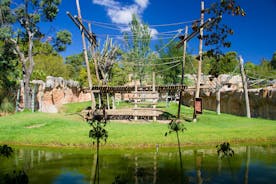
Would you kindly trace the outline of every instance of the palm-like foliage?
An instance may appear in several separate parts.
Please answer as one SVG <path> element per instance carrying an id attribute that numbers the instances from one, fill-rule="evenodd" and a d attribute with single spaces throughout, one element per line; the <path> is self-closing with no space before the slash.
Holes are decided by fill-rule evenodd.
<path id="1" fill-rule="evenodd" d="M 102 81 L 103 84 L 106 85 L 109 79 L 111 72 L 113 66 L 119 55 L 119 47 L 115 44 L 113 43 L 112 39 L 107 37 L 107 38 L 104 44 L 102 51 L 97 51 L 94 56 L 94 59 L 97 61 L 98 69 L 100 73 Z"/>
<path id="2" fill-rule="evenodd" d="M 13 149 L 7 145 L 2 145 L 4 146 L 0 146 L 0 156 L 10 157 L 12 155 L 13 151 Z"/>
<path id="3" fill-rule="evenodd" d="M 97 179 L 97 183 L 99 184 L 99 178 L 100 174 L 99 165 L 99 154 L 100 144 L 100 140 L 106 141 L 108 137 L 108 133 L 105 129 L 104 127 L 106 126 L 107 122 L 107 115 L 105 110 L 105 106 L 104 105 L 102 109 L 99 109 L 97 106 L 95 111 L 93 111 L 92 117 L 91 119 L 87 119 L 87 122 L 91 125 L 92 129 L 89 132 L 89 138 L 90 136 L 93 140 L 93 144 L 96 142 L 97 155 L 96 166 L 94 177 L 94 184 L 96 183 L 96 179 Z"/>
<path id="4" fill-rule="evenodd" d="M 87 121 L 90 125 L 92 128 L 89 132 L 89 137 L 90 137 L 94 140 L 96 140 L 100 142 L 100 140 L 103 140 L 105 143 L 108 137 L 108 133 L 105 129 L 104 127 L 106 126 L 107 122 L 107 117 L 106 113 L 105 108 L 102 109 L 96 109 L 93 113 L 93 118 L 91 120 L 87 120 Z M 93 140 L 93 144 L 95 143 Z"/>
<path id="5" fill-rule="evenodd" d="M 225 142 L 216 146 L 217 150 L 217 153 L 220 158 L 226 157 L 230 157 L 234 156 L 234 150 L 231 148 L 229 143 L 227 142 Z"/>
<path id="6" fill-rule="evenodd" d="M 181 132 L 183 132 L 187 129 L 185 128 L 183 123 L 179 122 L 176 120 L 171 120 L 171 121 L 168 125 L 169 131 L 165 133 L 165 136 L 174 132 L 176 133 Z"/>
<path id="7" fill-rule="evenodd" d="M 173 119 L 168 125 L 169 131 L 165 133 L 165 136 L 174 132 L 176 133 L 178 144 L 178 150 L 179 154 L 180 164 L 181 173 L 184 173 L 183 172 L 183 165 L 182 161 L 181 146 L 179 136 L 179 132 L 183 132 L 187 129 L 185 128 L 183 123 L 175 119 Z M 184 179 L 182 174 L 181 175 L 181 183 L 184 183 Z"/>

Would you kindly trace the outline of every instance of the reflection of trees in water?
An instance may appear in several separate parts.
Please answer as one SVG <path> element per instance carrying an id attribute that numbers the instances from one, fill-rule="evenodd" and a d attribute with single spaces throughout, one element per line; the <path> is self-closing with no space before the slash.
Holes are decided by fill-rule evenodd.
<path id="1" fill-rule="evenodd" d="M 100 141 L 103 140 L 106 144 L 106 141 L 108 137 L 108 133 L 105 127 L 107 123 L 107 116 L 105 108 L 105 104 L 102 109 L 99 109 L 98 107 L 90 114 L 92 112 L 88 112 L 86 120 L 91 127 L 91 129 L 89 132 L 89 137 L 93 139 L 93 145 L 95 140 L 96 142 L 96 162 L 93 181 L 94 184 L 98 183 L 99 184 L 100 182 L 100 165 L 99 160 L 100 156 L 99 152 L 100 148 Z"/>
<path id="2" fill-rule="evenodd" d="M 198 152 L 197 150 L 194 151 L 195 159 L 195 166 L 197 178 L 197 184 L 202 184 L 203 182 L 203 180 L 201 174 L 201 167 L 203 158 L 203 154 L 202 152 Z"/>
<path id="3" fill-rule="evenodd" d="M 249 172 L 250 158 L 250 146 L 246 146 L 246 164 L 245 169 L 244 180 L 244 184 L 248 184 L 248 176 Z"/>
<path id="4" fill-rule="evenodd" d="M 182 154 L 181 150 L 181 146 L 180 142 L 179 133 L 182 132 L 182 133 L 187 129 L 184 126 L 184 124 L 178 120 L 174 119 L 168 124 L 168 127 L 169 131 L 165 133 L 165 136 L 169 135 L 167 134 L 175 133 L 177 138 L 178 148 L 179 157 L 180 171 L 181 184 L 188 183 L 189 183 L 189 179 L 185 174 L 185 172 L 183 168 Z"/>
<path id="5" fill-rule="evenodd" d="M 135 176 L 139 184 L 146 183 L 156 183 L 160 184 L 175 183 L 181 183 L 180 175 L 183 174 L 189 177 L 189 183 L 200 183 L 201 179 L 205 183 L 223 183 L 221 182 L 230 183 L 236 182 L 241 183 L 250 182 L 253 178 L 252 173 L 256 172 L 253 167 L 249 169 L 250 160 L 254 161 L 258 158 L 260 164 L 271 164 L 271 160 L 275 151 L 268 152 L 264 147 L 253 147 L 250 149 L 245 147 L 235 147 L 235 157 L 231 159 L 231 163 L 234 176 L 239 177 L 235 180 L 231 176 L 231 172 L 228 165 L 227 159 L 219 159 L 215 153 L 216 149 L 200 149 L 198 150 L 182 149 L 184 174 L 180 172 L 178 152 L 171 149 L 160 148 L 158 154 L 151 150 L 131 150 L 118 153 L 115 150 L 115 154 L 107 150 L 100 152 L 101 156 L 99 161 L 100 165 L 100 183 L 122 183 L 135 183 Z M 16 158 L 17 157 L 19 163 L 16 168 L 23 170 L 28 174 L 30 183 L 38 183 L 42 179 L 42 183 L 51 183 L 60 175 L 60 171 L 63 167 L 70 171 L 75 170 L 71 173 L 80 173 L 86 181 L 93 183 L 96 158 L 96 151 L 92 156 L 90 151 L 83 153 L 67 151 L 60 153 L 60 151 L 45 151 L 33 149 L 33 154 L 30 150 L 24 149 L 18 149 L 13 156 L 8 159 L 1 159 L 0 170 L 5 171 L 3 168 L 10 168 L 8 174 L 12 177 Z M 28 165 L 28 168 L 32 163 L 25 164 L 24 162 L 30 162 L 33 160 L 33 168 L 25 170 L 23 166 Z M 221 172 L 218 171 L 217 161 L 221 162 Z M 87 169 L 93 165 L 94 169 L 92 171 Z M 3 181 L 4 174 L 2 172 L 0 179 Z M 28 158 L 28 160 L 23 160 L 23 158 Z M 265 165 L 260 165 L 262 169 Z M 34 158 L 31 159 L 31 154 Z M 20 172 L 17 169 L 17 174 Z M 91 178 L 91 172 L 93 173 Z M 47 154 L 47 159 L 45 158 Z"/>
<path id="6" fill-rule="evenodd" d="M 2 182 L 1 180 L 3 180 L 3 184 L 27 184 L 29 183 L 29 179 L 26 173 L 24 172 L 26 171 L 16 171 L 14 170 L 12 174 L 5 174 L 7 175 L 3 176 L 3 179 L 0 179 L 0 183 Z"/>
<path id="7" fill-rule="evenodd" d="M 0 184 L 28 184 L 29 180 L 27 175 L 24 170 L 22 172 L 21 170 L 19 171 L 13 170 L 12 174 L 8 173 L 1 176 L 2 173 L 0 173 Z M 0 157 L 6 157 L 7 159 L 12 156 L 14 152 L 12 148 L 7 145 L 2 145 L 4 146 L 0 146 Z"/>

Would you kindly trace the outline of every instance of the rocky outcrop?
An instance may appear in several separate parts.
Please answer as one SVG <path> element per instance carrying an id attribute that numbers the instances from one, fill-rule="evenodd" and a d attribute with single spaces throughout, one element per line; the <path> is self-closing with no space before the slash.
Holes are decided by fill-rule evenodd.
<path id="1" fill-rule="evenodd" d="M 56 113 L 61 105 L 68 103 L 88 101 L 91 100 L 91 96 L 89 92 L 81 88 L 77 81 L 65 80 L 60 77 L 53 77 L 49 76 L 45 82 L 40 80 L 32 81 L 32 83 L 36 92 L 35 99 L 36 109 L 42 112 L 49 112 Z M 206 109 L 216 111 L 216 92 L 219 88 L 221 92 L 221 112 L 243 116 L 246 114 L 245 103 L 243 92 L 241 89 L 241 78 L 237 76 L 222 75 L 217 78 L 212 78 L 209 76 L 205 76 L 203 81 L 204 85 L 202 87 L 200 96 L 203 100 L 203 108 Z M 276 119 L 276 88 L 272 85 L 271 87 L 259 89 L 253 89 L 249 90 L 249 96 L 251 113 L 252 117 L 260 117 L 268 119 Z M 182 103 L 189 106 L 193 106 L 194 89 L 190 90 L 186 90 L 184 94 L 184 99 Z M 128 94 L 115 94 L 116 99 L 130 99 L 134 95 L 130 93 Z M 21 93 L 21 99 L 23 99 L 23 93 Z M 194 76 L 190 76 L 191 80 L 195 77 Z"/>
<path id="2" fill-rule="evenodd" d="M 276 119 L 276 88 L 264 88 L 260 89 L 253 89 L 249 90 L 249 96 L 251 115 L 253 117 L 260 117 L 268 119 Z M 244 95 L 242 90 L 226 90 L 221 92 L 221 101 L 220 99 L 221 107 L 221 112 L 231 114 L 242 116 L 246 116 L 246 111 L 245 104 Z M 203 101 L 203 108 L 206 109 L 216 111 L 216 92 L 208 90 L 201 90 L 200 96 Z M 187 90 L 184 94 L 183 104 L 189 106 L 193 106 L 193 99 L 194 95 L 192 91 Z"/>
<path id="3" fill-rule="evenodd" d="M 56 77 L 48 76 L 46 80 L 46 82 L 39 80 L 32 81 L 33 86 L 34 86 L 33 90 L 34 90 L 36 85 L 36 98 L 35 103 L 36 109 L 42 112 L 47 112 L 54 113 L 58 112 L 59 107 L 64 104 L 69 103 L 76 102 L 80 102 L 87 101 L 91 100 L 91 96 L 90 93 L 85 92 L 80 86 L 78 82 L 71 80 L 64 80 L 64 79 L 60 77 Z"/>

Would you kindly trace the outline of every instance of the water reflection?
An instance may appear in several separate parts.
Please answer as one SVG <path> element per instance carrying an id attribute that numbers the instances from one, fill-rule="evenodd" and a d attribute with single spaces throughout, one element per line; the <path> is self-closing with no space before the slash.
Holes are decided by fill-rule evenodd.
<path id="1" fill-rule="evenodd" d="M 273 183 L 276 178 L 276 147 L 272 146 L 246 146 L 242 147 L 232 147 L 235 151 L 235 156 L 230 159 L 231 169 L 227 159 L 218 159 L 215 148 L 191 150 L 182 150 L 183 162 L 183 171 L 180 170 L 178 153 L 173 149 L 169 150 L 160 148 L 158 154 L 154 151 L 145 150 L 135 151 L 134 150 L 112 151 L 103 150 L 99 161 L 100 183 L 121 184 L 129 183 L 138 184 L 149 183 L 158 184 L 181 183 L 181 176 L 186 177 L 184 181 L 192 184 L 215 183 Z M 21 148 L 15 150 L 14 156 L 10 158 L 0 158 L 0 180 L 7 173 L 13 173 L 13 170 L 24 170 L 28 176 L 30 183 L 52 183 L 56 184 L 65 183 L 93 183 L 96 166 L 96 158 L 94 151 L 84 150 L 75 150 L 71 151 L 65 150 L 61 151 L 57 149 L 53 150 L 39 149 Z"/>
<path id="2" fill-rule="evenodd" d="M 85 176 L 82 174 L 74 172 L 72 172 L 68 171 L 70 172 L 65 172 L 61 174 L 54 180 L 53 184 L 66 184 L 64 183 L 69 184 L 88 184 L 87 180 L 86 182 L 85 180 Z"/>

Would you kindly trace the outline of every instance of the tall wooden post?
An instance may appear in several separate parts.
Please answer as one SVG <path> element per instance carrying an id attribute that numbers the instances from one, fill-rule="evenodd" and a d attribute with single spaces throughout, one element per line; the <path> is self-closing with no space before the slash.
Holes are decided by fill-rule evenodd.
<path id="1" fill-rule="evenodd" d="M 221 93 L 220 88 L 217 88 L 216 91 L 216 111 L 217 115 L 220 115 L 221 114 L 220 105 L 220 100 L 221 96 L 220 98 L 221 94 L 220 96 Z"/>
<path id="2" fill-rule="evenodd" d="M 96 46 L 93 40 L 90 40 L 91 45 L 90 46 L 91 55 L 94 62 L 95 72 L 97 78 L 98 84 L 98 85 L 100 84 L 100 80 L 98 68 L 98 64 L 95 58 L 94 57 L 94 47 Z M 88 26 L 89 32 L 91 36 L 93 36 L 92 33 L 93 35 L 92 31 L 91 24 L 89 21 Z"/>
<path id="3" fill-rule="evenodd" d="M 202 68 L 202 56 L 203 40 L 203 26 L 202 26 L 204 23 L 204 1 L 201 1 L 201 15 L 200 19 L 201 21 L 200 26 L 201 26 L 200 30 L 199 41 L 199 59 L 198 64 L 197 79 L 196 92 L 195 97 L 198 98 L 200 93 L 200 83 Z"/>
<path id="4" fill-rule="evenodd" d="M 87 71 L 87 76 L 89 85 L 89 89 L 92 90 L 93 85 L 92 82 L 90 70 L 88 57 L 87 52 L 85 38 L 84 32 L 82 27 L 80 27 L 82 39 L 83 48 L 83 52 L 86 65 Z M 76 4 L 78 13 L 78 18 L 81 23 L 82 21 L 81 11 L 80 7 L 79 0 L 76 0 Z M 95 106 L 95 99 L 93 91 L 91 91 L 91 97 L 92 107 L 94 110 Z"/>
<path id="5" fill-rule="evenodd" d="M 152 88 L 153 96 L 154 96 L 153 101 L 153 108 L 154 112 L 153 121 L 156 121 L 157 120 L 156 115 L 156 104 L 158 99 L 157 98 L 158 93 L 156 92 L 155 85 L 155 71 L 154 73 L 153 71 L 152 76 L 153 80 L 152 78 L 153 83 L 152 86 L 153 84 Z"/>
<path id="6" fill-rule="evenodd" d="M 185 70 L 186 54 L 187 41 L 185 40 L 183 45 L 183 55 L 182 70 L 181 81 L 181 85 L 184 85 L 184 80 Z M 184 91 L 180 90 L 179 97 L 178 111 L 178 115 L 177 116 L 179 120 L 180 118 L 181 107 L 182 99 L 182 94 L 183 96 L 182 92 Z M 185 39 L 187 38 L 188 34 L 188 26 L 185 27 L 185 32 L 184 39 Z"/>
<path id="7" fill-rule="evenodd" d="M 204 1 L 202 0 L 201 3 L 201 13 L 200 20 L 201 20 L 200 24 L 200 28 L 199 43 L 199 59 L 198 63 L 197 80 L 196 87 L 195 96 L 194 100 L 196 100 L 196 98 L 199 98 L 200 90 L 201 75 L 202 71 L 202 58 L 203 38 L 203 26 L 202 26 L 204 23 Z M 193 122 L 196 122 L 196 111 L 194 106 Z"/>
<path id="8" fill-rule="evenodd" d="M 246 105 L 246 113 L 248 118 L 251 118 L 250 108 L 249 99 L 248 93 L 247 82 L 246 77 L 244 71 L 243 63 L 244 63 L 243 59 L 240 55 L 239 57 L 240 70 L 241 74 L 242 80 L 244 92 L 245 101 Z"/>
<path id="9" fill-rule="evenodd" d="M 134 81 L 135 86 L 134 101 L 134 105 L 135 103 L 134 108 L 134 120 L 137 121 L 138 120 L 137 113 L 137 106 L 138 108 L 137 104 L 138 90 L 136 79 L 135 78 L 135 83 Z"/>

